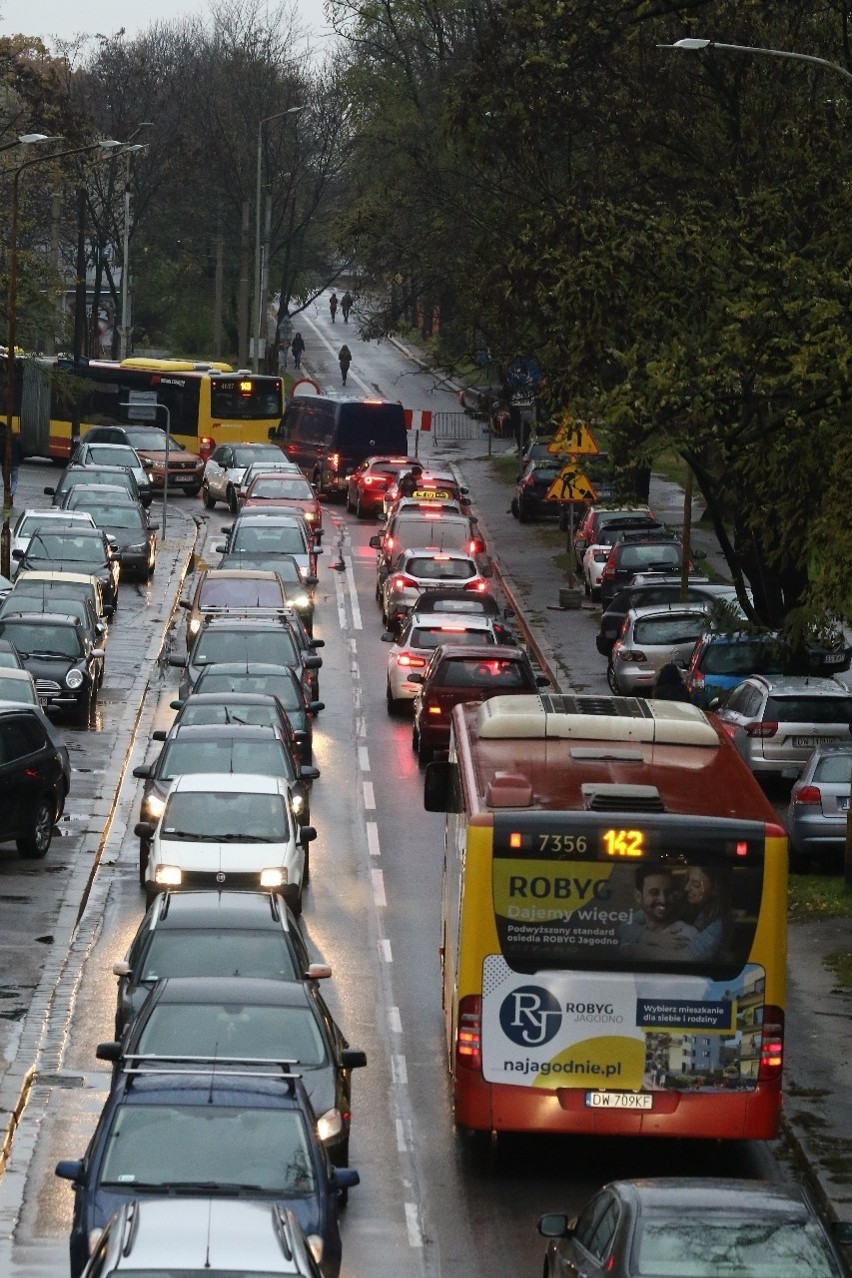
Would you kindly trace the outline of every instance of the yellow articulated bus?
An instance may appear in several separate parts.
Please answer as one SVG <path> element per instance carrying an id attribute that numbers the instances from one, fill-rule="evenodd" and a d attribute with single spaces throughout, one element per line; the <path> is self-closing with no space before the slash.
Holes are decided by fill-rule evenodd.
<path id="1" fill-rule="evenodd" d="M 219 444 L 268 442 L 270 429 L 279 425 L 284 411 L 284 386 L 281 378 L 232 369 L 229 365 L 166 359 L 130 358 L 120 363 L 100 360 L 61 361 L 26 358 L 17 360 L 15 416 L 20 418 L 23 454 L 49 456 L 61 461 L 71 456 L 72 418 L 79 414 L 81 437 L 93 425 L 140 422 L 165 428 L 166 416 L 156 405 L 168 408 L 172 435 L 187 449 L 206 459 Z"/>
<path id="2" fill-rule="evenodd" d="M 428 765 L 425 787 L 426 809 L 446 812 L 441 960 L 447 1049 L 457 1124 L 473 1130 L 754 1139 L 774 1137 L 780 1113 L 785 994 L 787 839 L 769 803 L 725 734 L 696 706 L 631 698 L 542 694 L 499 697 L 454 708 L 449 759 Z"/>

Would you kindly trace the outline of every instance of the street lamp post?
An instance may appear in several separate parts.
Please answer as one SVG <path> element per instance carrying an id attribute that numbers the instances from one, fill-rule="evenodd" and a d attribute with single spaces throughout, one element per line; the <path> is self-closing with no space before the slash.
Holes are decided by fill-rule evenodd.
<path id="1" fill-rule="evenodd" d="M 733 51 L 811 63 L 836 72 L 847 79 L 852 80 L 852 72 L 838 64 L 817 56 L 791 51 L 786 51 L 763 47 L 726 43 L 699 38 L 683 38 L 671 44 L 657 44 L 658 48 L 698 52 L 706 50 L 716 50 Z"/>
<path id="2" fill-rule="evenodd" d="M 262 150 L 263 126 L 271 121 L 304 110 L 303 106 L 299 105 L 263 118 L 259 122 L 258 133 L 256 179 L 255 222 L 255 257 L 253 346 L 252 367 L 256 373 L 259 369 L 259 344 L 263 323 L 264 301 L 262 288 L 261 255 L 261 202 L 262 180 Z"/>
<path id="3" fill-rule="evenodd" d="M 129 283 L 128 279 L 129 265 L 130 194 L 130 158 L 132 153 L 144 149 L 145 144 L 137 144 L 125 147 L 124 202 L 123 249 L 121 287 L 121 320 L 119 350 L 119 357 L 122 361 L 127 357 L 129 341 Z"/>

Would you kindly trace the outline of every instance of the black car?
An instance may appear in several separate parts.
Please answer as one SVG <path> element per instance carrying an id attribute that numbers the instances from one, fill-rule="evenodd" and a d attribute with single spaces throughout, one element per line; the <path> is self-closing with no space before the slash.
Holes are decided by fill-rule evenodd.
<path id="1" fill-rule="evenodd" d="M 62 814 L 69 787 L 70 775 L 67 750 L 51 731 L 42 714 L 36 707 L 6 704 L 0 706 L 0 842 L 15 841 L 19 855 L 27 859 L 39 859 L 45 856 L 50 847 L 55 823 Z"/>
<path id="2" fill-rule="evenodd" d="M 256 618 L 246 619 L 212 618 L 202 627 L 187 658 L 172 656 L 169 663 L 186 668 L 180 689 L 181 698 L 190 695 L 203 669 L 216 664 L 237 662 L 252 665 L 256 662 L 267 662 L 292 668 L 297 672 L 304 685 L 306 700 L 315 690 L 314 674 L 322 666 L 322 659 L 311 651 L 310 645 L 319 645 L 322 641 L 310 639 L 305 647 L 295 629 L 284 616 L 261 620 Z"/>
<path id="3" fill-rule="evenodd" d="M 63 571 L 81 573 L 96 577 L 101 586 L 105 614 L 111 618 L 117 606 L 120 575 L 120 562 L 107 534 L 100 529 L 84 529 L 76 528 L 64 530 L 43 530 L 35 534 L 24 551 L 14 551 L 13 556 L 18 562 L 18 571 Z"/>
<path id="4" fill-rule="evenodd" d="M 42 589 L 42 582 L 21 582 L 0 605 L 0 620 L 15 615 L 37 613 L 59 613 L 77 618 L 81 623 L 93 647 L 101 647 L 106 643 L 107 629 L 106 623 L 98 619 L 89 596 L 66 594 L 59 591 Z"/>
<path id="5" fill-rule="evenodd" d="M 680 578 L 659 577 L 657 581 L 647 580 L 640 583 L 631 582 L 617 592 L 608 607 L 603 610 L 596 642 L 597 649 L 601 655 L 609 657 L 628 611 L 634 608 L 681 602 L 707 604 L 710 610 L 716 602 L 722 608 L 738 609 L 735 589 L 732 585 L 713 583 L 706 579 L 690 579 L 687 586 L 686 597 L 682 602 Z"/>
<path id="6" fill-rule="evenodd" d="M 683 549 L 681 542 L 675 537 L 661 535 L 656 530 L 649 536 L 645 531 L 625 532 L 612 548 L 602 574 L 600 584 L 602 608 L 608 607 L 618 590 L 637 573 L 657 573 L 671 575 L 681 572 Z"/>
<path id="7" fill-rule="evenodd" d="M 89 1258 L 92 1230 L 102 1229 L 118 1207 L 132 1198 L 161 1197 L 196 1199 L 200 1193 L 275 1202 L 293 1208 L 306 1234 L 318 1234 L 323 1240 L 323 1272 L 327 1278 L 336 1278 L 342 1254 L 338 1220 L 339 1192 L 360 1181 L 356 1171 L 332 1167 L 317 1133 L 317 1120 L 300 1077 L 283 1066 L 279 1075 L 259 1071 L 254 1060 L 222 1062 L 197 1058 L 197 1072 L 180 1069 L 179 1074 L 141 1063 L 123 1071 L 106 1103 L 84 1157 L 58 1162 L 55 1175 L 73 1183 L 75 1199 L 70 1244 L 71 1278 L 79 1278 Z"/>
<path id="8" fill-rule="evenodd" d="M 301 763 L 308 764 L 312 762 L 312 729 L 314 716 L 324 709 L 324 702 L 307 700 L 302 681 L 292 668 L 265 663 L 224 663 L 203 669 L 190 698 L 172 700 L 171 708 L 182 711 L 200 698 L 221 700 L 225 704 L 232 693 L 254 693 L 274 696 L 287 714 L 300 749 Z"/>
<path id="9" fill-rule="evenodd" d="M 547 494 L 559 476 L 568 458 L 550 457 L 530 461 L 525 467 L 520 477 L 510 505 L 511 513 L 523 524 L 537 517 L 549 517 L 558 518 L 560 514 L 560 502 L 556 500 L 547 500 Z"/>
<path id="10" fill-rule="evenodd" d="M 154 740 L 165 741 L 178 726 L 207 725 L 240 725 L 276 728 L 281 735 L 297 770 L 302 764 L 302 752 L 303 734 L 297 733 L 288 714 L 276 695 L 270 694 L 242 692 L 219 694 L 193 694 L 181 704 L 170 733 L 158 729 L 151 734 Z"/>
<path id="11" fill-rule="evenodd" d="M 98 692 L 103 676 L 104 650 L 93 646 L 80 621 L 74 617 L 57 613 L 33 613 L 12 616 L 0 621 L 0 636 L 11 641 L 18 650 L 23 666 L 33 677 L 41 704 L 49 710 L 72 710 L 81 726 L 88 726 L 91 712 L 96 704 Z"/>
<path id="12" fill-rule="evenodd" d="M 258 977 L 283 981 L 316 981 L 332 977 L 328 964 L 311 962 L 302 934 L 283 897 L 273 892 L 186 890 L 159 894 L 143 919 L 125 957 L 112 965 L 118 980 L 115 1032 L 118 1039 L 143 1005 L 157 981 L 169 977 Z"/>
<path id="13" fill-rule="evenodd" d="M 106 485 L 123 489 L 136 501 L 141 502 L 142 495 L 135 479 L 130 470 L 122 466 L 108 466 L 72 464 L 68 466 L 55 486 L 47 486 L 43 489 L 45 494 L 53 497 L 53 506 L 61 506 L 67 492 L 77 484 L 92 486 Z"/>
<path id="14" fill-rule="evenodd" d="M 115 552 L 120 560 L 122 575 L 134 574 L 143 579 L 150 578 L 154 573 L 156 565 L 157 543 L 157 529 L 150 522 L 143 508 L 137 504 L 101 501 L 94 498 L 82 507 L 91 514 L 97 527 L 103 530 L 113 539 Z"/>
<path id="15" fill-rule="evenodd" d="M 348 1167 L 351 1105 L 351 1070 L 367 1065 L 365 1052 L 351 1049 L 314 984 L 252 977 L 195 975 L 160 979 L 121 1040 L 97 1045 L 97 1058 L 118 1064 L 172 1056 L 174 1066 L 184 1054 L 226 1061 L 236 1056 L 258 1061 L 283 1062 L 301 1073 L 329 1157 L 334 1166 Z"/>

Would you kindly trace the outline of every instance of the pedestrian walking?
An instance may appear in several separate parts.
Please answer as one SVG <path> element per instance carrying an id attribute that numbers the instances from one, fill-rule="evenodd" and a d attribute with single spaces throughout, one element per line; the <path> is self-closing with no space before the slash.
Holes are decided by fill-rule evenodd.
<path id="1" fill-rule="evenodd" d="M 296 332 L 291 344 L 291 348 L 294 359 L 294 366 L 297 371 L 301 366 L 301 360 L 305 347 L 303 339 L 300 332 Z"/>
<path id="2" fill-rule="evenodd" d="M 19 470 L 22 458 L 22 447 L 19 433 L 13 430 L 11 435 L 10 448 L 9 492 L 13 501 L 16 492 Z M 6 424 L 0 422 L 0 475 L 5 479 L 7 457 Z"/>
<path id="3" fill-rule="evenodd" d="M 335 322 L 336 313 L 338 308 L 338 299 L 335 291 L 333 291 L 329 300 L 329 305 L 332 322 Z"/>
<path id="4" fill-rule="evenodd" d="M 341 347 L 338 358 L 341 370 L 342 380 L 344 386 L 347 381 L 347 377 L 352 358 L 351 352 L 346 344 Z"/>
<path id="5" fill-rule="evenodd" d="M 344 321 L 348 323 L 348 319 L 353 305 L 353 299 L 348 289 L 344 294 L 341 300 L 341 308 Z"/>
<path id="6" fill-rule="evenodd" d="M 288 368 L 288 344 L 285 342 L 280 342 L 278 346 L 277 359 L 278 372 L 282 373 Z"/>

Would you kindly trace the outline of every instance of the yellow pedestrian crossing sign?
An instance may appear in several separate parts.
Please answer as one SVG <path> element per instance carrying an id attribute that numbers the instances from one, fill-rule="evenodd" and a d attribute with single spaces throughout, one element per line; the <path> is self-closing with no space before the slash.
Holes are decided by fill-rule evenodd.
<path id="1" fill-rule="evenodd" d="M 576 468 L 572 463 L 568 463 L 560 472 L 547 491 L 546 500 L 551 501 L 587 501 L 594 504 L 598 499 L 598 494 L 588 477 Z"/>
<path id="2" fill-rule="evenodd" d="M 564 413 L 555 437 L 548 447 L 549 452 L 554 454 L 597 455 L 600 449 L 589 428 L 585 423 L 573 418 L 570 414 Z"/>

